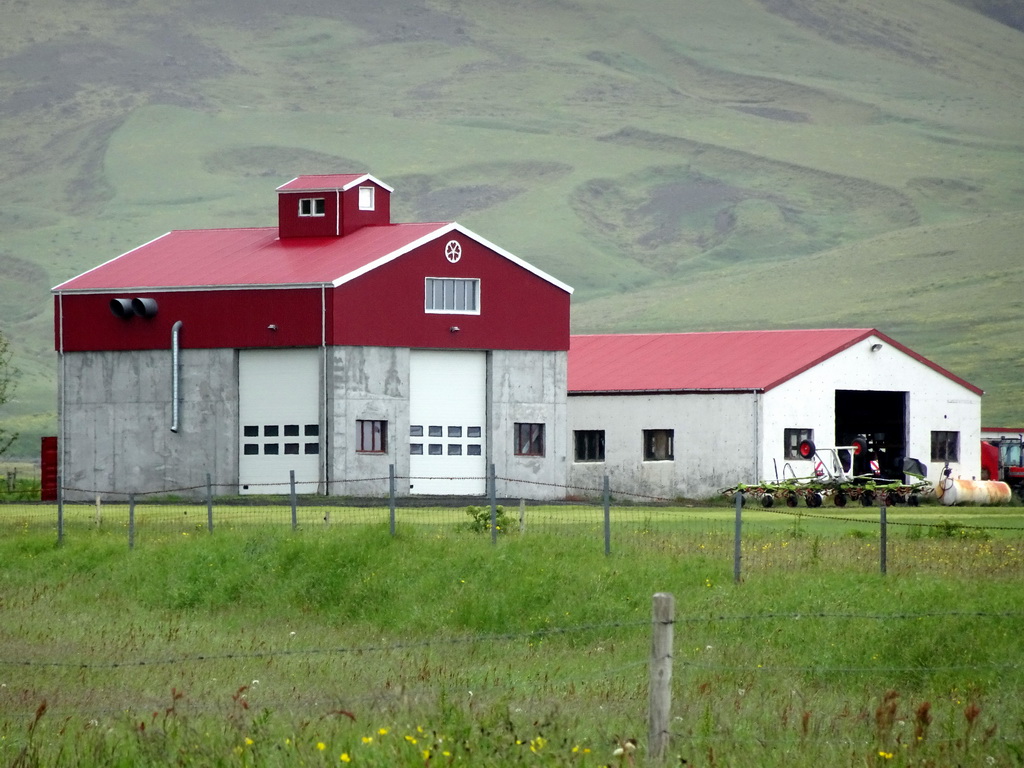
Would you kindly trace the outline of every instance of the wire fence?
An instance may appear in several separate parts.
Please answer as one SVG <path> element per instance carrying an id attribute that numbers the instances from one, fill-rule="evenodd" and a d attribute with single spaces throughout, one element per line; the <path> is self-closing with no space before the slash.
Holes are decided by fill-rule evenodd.
<path id="1" fill-rule="evenodd" d="M 63 492 L 55 503 L 4 500 L 0 507 L 0 531 L 52 531 L 58 542 L 96 531 L 123 539 L 128 547 L 146 546 L 171 537 L 203 536 L 228 528 L 277 527 L 309 532 L 339 526 L 387 527 L 393 535 L 416 532 L 456 535 L 469 532 L 498 538 L 547 535 L 572 536 L 584 547 L 603 547 L 604 552 L 658 550 L 676 555 L 732 561 L 735 581 L 775 570 L 879 572 L 968 572 L 989 576 L 1024 577 L 1024 515 L 1019 507 L 953 509 L 936 505 L 842 508 L 759 508 L 745 505 L 742 493 L 730 501 L 707 504 L 619 492 L 606 479 L 602 488 L 563 487 L 491 475 L 487 479 L 488 497 L 399 496 L 395 491 L 398 481 L 418 478 L 362 478 L 332 483 L 329 496 L 303 492 L 302 484 L 293 482 L 291 494 L 237 495 L 237 486 L 215 484 L 132 493 L 117 493 L 99 489 L 63 488 L 67 495 L 91 501 L 65 501 Z M 387 497 L 360 497 L 347 492 L 381 480 L 392 480 Z M 497 498 L 493 489 L 499 484 L 522 492 L 520 496 Z"/>

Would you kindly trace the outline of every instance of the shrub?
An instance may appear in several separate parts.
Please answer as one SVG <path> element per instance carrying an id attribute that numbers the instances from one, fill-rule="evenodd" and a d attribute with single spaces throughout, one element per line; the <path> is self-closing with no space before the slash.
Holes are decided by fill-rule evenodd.
<path id="1" fill-rule="evenodd" d="M 469 506 L 466 510 L 467 514 L 471 517 L 471 521 L 469 525 L 470 529 L 475 532 L 489 532 L 491 524 L 491 510 L 489 506 Z M 496 528 L 499 533 L 506 532 L 510 530 L 511 523 L 503 507 L 499 504 L 496 508 L 495 521 Z"/>

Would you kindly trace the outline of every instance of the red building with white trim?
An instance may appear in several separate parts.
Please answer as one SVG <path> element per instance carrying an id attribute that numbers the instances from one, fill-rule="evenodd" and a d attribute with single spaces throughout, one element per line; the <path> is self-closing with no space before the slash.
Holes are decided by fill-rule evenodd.
<path id="1" fill-rule="evenodd" d="M 204 485 L 207 471 L 218 486 L 237 486 L 240 492 L 281 491 L 293 470 L 303 492 L 382 493 L 387 483 L 357 479 L 386 477 L 391 463 L 409 493 L 482 493 L 486 466 L 495 463 L 499 474 L 560 482 L 564 473 L 565 387 L 571 288 L 455 222 L 396 224 L 390 221 L 390 187 L 369 175 L 301 176 L 278 188 L 278 227 L 172 231 L 55 287 L 55 345 L 60 355 L 60 449 L 64 486 L 87 491 L 125 492 Z"/>

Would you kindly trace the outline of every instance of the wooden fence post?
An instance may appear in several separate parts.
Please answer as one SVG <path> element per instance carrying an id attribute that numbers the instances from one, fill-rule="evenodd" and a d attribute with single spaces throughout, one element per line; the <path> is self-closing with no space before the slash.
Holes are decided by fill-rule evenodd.
<path id="1" fill-rule="evenodd" d="M 648 751 L 651 761 L 662 762 L 666 755 L 668 745 L 671 702 L 671 690 L 674 618 L 674 596 L 669 593 L 657 593 L 653 596 L 652 613 L 652 640 L 650 662 Z"/>

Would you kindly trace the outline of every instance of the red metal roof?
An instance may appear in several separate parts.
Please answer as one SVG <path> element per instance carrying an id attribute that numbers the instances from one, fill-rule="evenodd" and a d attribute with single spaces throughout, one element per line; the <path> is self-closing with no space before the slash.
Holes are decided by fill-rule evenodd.
<path id="1" fill-rule="evenodd" d="M 980 395 L 982 390 L 970 384 L 874 329 L 825 329 L 821 330 L 780 330 L 663 334 L 576 335 L 571 337 L 568 361 L 568 390 L 570 394 L 707 391 L 767 391 L 868 337 L 876 337 Z"/>
<path id="2" fill-rule="evenodd" d="M 278 227 L 263 228 L 173 231 L 128 252 L 56 287 L 57 292 L 142 289 L 176 289 L 200 287 L 254 287 L 338 284 L 454 228 L 451 223 L 406 223 L 365 227 L 345 237 L 301 238 L 278 238 Z"/>
<path id="3" fill-rule="evenodd" d="M 368 173 L 356 174 L 302 175 L 277 188 L 277 192 L 288 191 L 307 191 L 344 190 L 364 181 L 369 180 L 390 192 L 394 192 L 393 188 L 369 174 Z"/>

